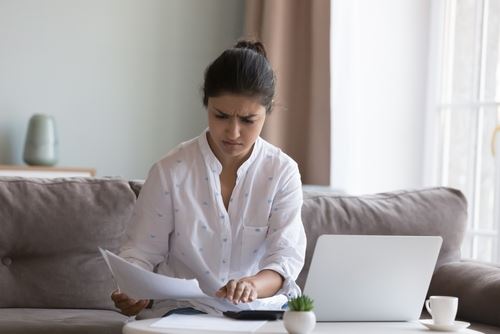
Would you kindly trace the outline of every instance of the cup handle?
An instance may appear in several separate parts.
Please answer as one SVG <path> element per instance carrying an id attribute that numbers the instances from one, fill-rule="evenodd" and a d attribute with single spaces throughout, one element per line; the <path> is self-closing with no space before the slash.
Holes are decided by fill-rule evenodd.
<path id="1" fill-rule="evenodd" d="M 430 306 L 430 301 L 429 299 L 425 301 L 425 306 L 428 313 L 432 316 L 432 312 Z"/>

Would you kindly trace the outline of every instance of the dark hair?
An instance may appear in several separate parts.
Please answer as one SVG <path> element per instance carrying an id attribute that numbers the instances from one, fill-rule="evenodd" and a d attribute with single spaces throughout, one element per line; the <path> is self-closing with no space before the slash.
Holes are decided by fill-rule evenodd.
<path id="1" fill-rule="evenodd" d="M 267 59 L 265 48 L 261 42 L 256 42 L 245 40 L 241 40 L 232 48 L 226 50 L 207 67 L 204 77 L 203 94 L 203 103 L 206 108 L 209 97 L 215 97 L 225 93 L 241 94 L 259 98 L 261 105 L 265 107 L 268 114 L 271 111 L 275 89 L 275 76 L 271 66 Z"/>

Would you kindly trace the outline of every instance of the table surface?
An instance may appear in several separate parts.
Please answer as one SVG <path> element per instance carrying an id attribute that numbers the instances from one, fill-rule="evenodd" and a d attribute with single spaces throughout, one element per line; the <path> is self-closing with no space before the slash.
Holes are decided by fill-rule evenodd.
<path id="1" fill-rule="evenodd" d="M 363 334 L 367 333 L 374 334 L 395 334 L 418 333 L 422 334 L 429 333 L 438 333 L 427 329 L 427 328 L 415 321 L 416 322 L 317 322 L 313 334 L 331 333 L 354 334 Z M 199 331 L 159 328 L 150 327 L 150 325 L 160 319 L 148 319 L 144 320 L 132 321 L 126 324 L 123 329 L 123 334 L 139 334 L 162 333 L 178 334 L 179 333 L 203 333 Z M 255 333 L 268 334 L 274 334 L 287 333 L 281 320 L 279 321 L 269 321 Z M 461 334 L 476 334 L 481 332 L 465 329 L 457 332 Z M 206 333 L 215 333 L 210 331 L 206 331 Z M 233 332 L 241 334 L 242 332 Z"/>

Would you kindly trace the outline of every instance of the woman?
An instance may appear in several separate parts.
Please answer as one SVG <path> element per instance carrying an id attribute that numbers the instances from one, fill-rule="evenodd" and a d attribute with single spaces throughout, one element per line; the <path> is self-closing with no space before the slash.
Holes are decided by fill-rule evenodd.
<path id="1" fill-rule="evenodd" d="M 203 103 L 208 113 L 208 128 L 200 136 L 180 145 L 152 167 L 141 191 L 135 208 L 128 241 L 120 256 L 151 271 L 157 267 L 158 273 L 173 277 L 198 279 L 201 289 L 214 299 L 185 301 L 166 300 L 152 303 L 146 300 L 132 300 L 116 290 L 111 297 L 125 315 L 136 315 L 149 304 L 155 312 L 152 316 L 175 312 L 201 312 L 212 313 L 228 310 L 232 304 L 239 308 L 248 308 L 247 303 L 252 303 L 252 308 L 270 309 L 280 308 L 289 296 L 301 293 L 295 281 L 304 263 L 306 240 L 301 220 L 302 194 L 300 176 L 297 165 L 291 158 L 259 137 L 267 116 L 271 111 L 275 89 L 275 75 L 267 59 L 263 45 L 258 42 L 241 41 L 223 53 L 206 69 L 203 90 Z"/>

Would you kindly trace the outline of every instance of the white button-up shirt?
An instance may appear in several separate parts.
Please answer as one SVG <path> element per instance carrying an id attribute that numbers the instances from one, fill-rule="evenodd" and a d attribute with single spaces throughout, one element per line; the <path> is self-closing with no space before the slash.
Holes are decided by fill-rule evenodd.
<path id="1" fill-rule="evenodd" d="M 156 268 L 158 273 L 177 278 L 196 278 L 204 292 L 211 296 L 230 280 L 253 275 L 264 269 L 271 269 L 282 275 L 285 280 L 282 288 L 275 297 L 258 300 L 250 304 L 241 304 L 238 308 L 277 308 L 287 301 L 286 296 L 296 295 L 301 292 L 295 282 L 304 262 L 306 239 L 301 219 L 302 193 L 301 182 L 297 164 L 279 149 L 259 137 L 253 147 L 251 155 L 238 169 L 236 182 L 226 211 L 221 193 L 220 176 L 222 166 L 209 146 L 206 131 L 198 137 L 180 145 L 152 167 L 138 198 L 128 233 L 129 239 L 121 253 L 122 257 L 151 271 Z M 234 305 L 214 297 L 214 301 L 196 300 L 188 302 L 165 301 L 161 304 L 164 312 L 177 307 L 191 306 L 209 312 L 234 309 Z"/>

